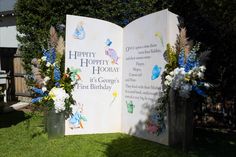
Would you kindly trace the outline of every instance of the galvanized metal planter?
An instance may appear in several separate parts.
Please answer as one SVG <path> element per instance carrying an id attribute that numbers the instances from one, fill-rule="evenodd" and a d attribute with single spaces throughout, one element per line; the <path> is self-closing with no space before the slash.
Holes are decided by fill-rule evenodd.
<path id="1" fill-rule="evenodd" d="M 46 118 L 46 123 L 45 128 L 48 135 L 49 140 L 50 139 L 55 138 L 64 137 L 65 133 L 65 114 L 64 112 L 56 113 L 54 109 L 50 109 L 52 110 L 47 111 Z"/>

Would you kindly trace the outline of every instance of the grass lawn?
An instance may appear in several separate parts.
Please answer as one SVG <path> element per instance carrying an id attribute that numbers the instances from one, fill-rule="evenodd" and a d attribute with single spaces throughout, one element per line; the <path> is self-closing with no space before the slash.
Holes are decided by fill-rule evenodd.
<path id="1" fill-rule="evenodd" d="M 184 153 L 179 150 L 141 139 L 120 133 L 106 134 L 83 135 L 73 136 L 67 136 L 62 138 L 49 140 L 43 130 L 42 121 L 42 115 L 34 116 L 29 118 L 25 117 L 23 112 L 15 111 L 17 112 L 5 113 L 1 113 L 0 118 L 0 157 L 22 157 L 26 156 L 31 157 L 73 157 L 142 157 L 201 157 L 225 156 L 226 157 L 235 156 L 236 152 L 236 140 L 235 135 L 227 135 L 211 133 L 199 132 L 195 137 L 194 147 L 187 153 Z"/>

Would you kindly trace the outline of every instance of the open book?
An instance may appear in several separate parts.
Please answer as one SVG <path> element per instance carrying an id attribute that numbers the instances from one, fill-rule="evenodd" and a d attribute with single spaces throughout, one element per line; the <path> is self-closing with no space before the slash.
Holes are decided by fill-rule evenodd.
<path id="1" fill-rule="evenodd" d="M 77 102 L 76 106 L 73 110 L 73 116 L 66 120 L 66 135 L 81 134 L 106 133 L 121 132 L 126 133 L 164 144 L 168 144 L 168 131 L 167 116 L 160 118 L 160 112 L 155 108 L 159 105 L 157 101 L 162 92 L 161 75 L 164 70 L 165 62 L 163 55 L 167 43 L 174 44 L 178 30 L 177 24 L 178 24 L 177 16 L 167 10 L 162 10 L 142 17 L 130 23 L 124 28 L 109 22 L 93 18 L 69 15 L 66 18 L 66 45 L 65 66 L 82 69 L 80 75 L 81 79 L 74 90 L 73 95 Z"/>

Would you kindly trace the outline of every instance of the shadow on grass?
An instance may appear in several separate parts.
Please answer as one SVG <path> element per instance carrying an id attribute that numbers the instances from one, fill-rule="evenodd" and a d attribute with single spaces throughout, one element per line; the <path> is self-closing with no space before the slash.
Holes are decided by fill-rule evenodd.
<path id="1" fill-rule="evenodd" d="M 236 153 L 236 136 L 235 134 L 215 132 L 203 130 L 195 129 L 194 132 L 194 140 L 193 145 L 187 153 L 182 152 L 181 149 L 176 149 L 153 142 L 141 139 L 127 135 L 124 135 L 121 137 L 112 141 L 112 142 L 108 144 L 103 144 L 107 147 L 105 154 L 109 157 L 234 157 Z"/>
<path id="2" fill-rule="evenodd" d="M 142 139 L 135 137 L 127 135 L 123 135 L 123 137 L 121 137 L 112 141 L 110 144 L 107 144 L 107 148 L 105 154 L 109 157 L 170 157 L 174 156 L 179 157 L 184 157 L 185 155 L 184 153 L 178 150 L 170 148 L 171 147 L 166 146 L 153 142 Z"/>
<path id="3" fill-rule="evenodd" d="M 3 110 L 3 106 L 4 105 L 0 106 L 0 128 L 4 128 L 11 127 L 13 125 L 15 125 L 23 121 L 24 121 L 30 117 L 25 116 L 25 113 L 22 111 L 17 111 L 11 108 L 12 109 L 7 112 L 3 112 L 4 108 Z"/>
<path id="4" fill-rule="evenodd" d="M 235 157 L 236 153 L 236 134 L 234 133 L 229 133 L 215 132 L 211 130 L 195 129 L 194 132 L 194 141 L 192 149 L 188 152 L 194 156 L 205 157 Z"/>

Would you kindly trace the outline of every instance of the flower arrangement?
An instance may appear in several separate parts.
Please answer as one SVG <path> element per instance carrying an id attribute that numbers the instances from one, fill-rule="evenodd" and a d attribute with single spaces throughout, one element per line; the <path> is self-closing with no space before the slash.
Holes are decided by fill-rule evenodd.
<path id="1" fill-rule="evenodd" d="M 167 115 L 167 106 L 170 102 L 170 98 L 169 95 L 170 89 L 173 89 L 174 91 L 179 93 L 179 96 L 185 99 L 190 97 L 190 92 L 194 91 L 198 94 L 205 97 L 208 95 L 203 91 L 212 85 L 204 81 L 204 73 L 206 70 L 204 63 L 208 57 L 209 51 L 204 52 L 202 53 L 198 52 L 200 48 L 200 43 L 193 44 L 193 42 L 188 40 L 186 36 L 186 28 L 181 28 L 174 47 L 171 47 L 169 43 L 164 53 L 164 58 L 167 63 L 165 66 L 165 70 L 162 75 L 163 92 L 160 96 L 157 101 L 157 105 L 154 112 L 150 114 L 148 119 L 146 122 L 146 127 L 148 132 L 156 135 L 160 135 L 166 128 L 165 120 Z"/>
<path id="2" fill-rule="evenodd" d="M 32 71 L 35 84 L 32 88 L 35 98 L 31 99 L 33 104 L 41 105 L 49 109 L 55 109 L 55 112 L 58 113 L 64 111 L 69 116 L 72 112 L 72 105 L 76 103 L 72 96 L 72 91 L 78 80 L 80 80 L 80 74 L 79 76 L 80 71 L 79 69 L 69 68 L 65 71 L 64 64 L 64 41 L 62 37 L 58 37 L 54 27 L 51 27 L 50 32 L 50 39 L 49 46 L 48 50 L 44 49 L 41 54 L 39 59 L 37 58 L 32 59 Z"/>
<path id="3" fill-rule="evenodd" d="M 168 43 L 167 45 L 167 49 L 164 55 L 167 62 L 166 67 L 165 65 L 164 80 L 164 86 L 166 87 L 164 92 L 168 92 L 170 88 L 171 88 L 179 92 L 179 95 L 184 98 L 189 98 L 190 94 L 191 91 L 195 91 L 198 94 L 202 96 L 207 96 L 204 90 L 210 87 L 210 84 L 205 82 L 204 79 L 204 73 L 206 69 L 205 65 L 203 65 L 200 59 L 204 57 L 199 56 L 198 58 L 197 52 L 198 52 L 200 47 L 200 43 L 195 43 L 197 44 L 193 45 L 191 40 L 190 42 L 186 36 L 186 31 L 185 27 L 180 29 L 180 34 L 178 35 L 175 47 L 171 47 Z"/>

